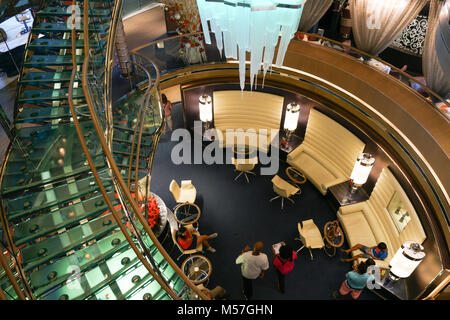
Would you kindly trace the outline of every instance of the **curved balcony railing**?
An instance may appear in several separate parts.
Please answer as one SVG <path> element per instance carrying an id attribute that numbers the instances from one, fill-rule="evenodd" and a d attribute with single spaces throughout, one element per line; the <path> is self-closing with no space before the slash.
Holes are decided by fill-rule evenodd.
<path id="1" fill-rule="evenodd" d="M 198 33 L 184 34 L 150 42 L 131 50 L 134 52 L 138 52 L 153 59 L 160 70 L 163 82 L 168 79 L 167 75 L 194 65 L 222 63 L 226 61 L 216 48 L 214 34 L 211 32 L 212 44 L 207 46 L 203 41 L 202 32 L 196 32 Z M 378 71 L 384 72 L 403 84 L 416 94 L 426 101 L 429 106 L 437 110 L 445 119 L 450 119 L 450 102 L 446 101 L 445 99 L 414 77 L 402 70 L 384 61 L 379 58 L 366 53 L 358 49 L 345 44 L 316 34 L 302 33 L 298 32 L 292 41 L 307 41 L 312 44 L 320 46 L 325 46 L 342 53 L 345 53 L 354 58 L 359 63 L 363 63 Z M 446 106 L 449 111 L 446 112 L 436 105 Z M 192 47 L 191 42 L 198 44 Z"/>

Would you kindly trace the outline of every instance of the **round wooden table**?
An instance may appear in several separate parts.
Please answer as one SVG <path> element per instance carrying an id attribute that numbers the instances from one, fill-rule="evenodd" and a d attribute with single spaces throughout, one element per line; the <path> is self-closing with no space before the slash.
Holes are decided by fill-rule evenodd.
<path id="1" fill-rule="evenodd" d="M 198 284 L 203 283 L 208 280 L 212 272 L 212 265 L 209 259 L 202 255 L 192 255 L 185 259 L 181 265 L 181 269 L 188 279 L 192 281 L 194 284 Z"/>
<path id="2" fill-rule="evenodd" d="M 338 220 L 333 220 L 335 221 L 330 221 L 325 224 L 324 228 L 325 248 L 324 246 L 325 253 L 331 257 L 335 255 L 336 249 L 342 246 L 344 242 L 344 234 L 341 228 L 340 228 Z"/>
<path id="3" fill-rule="evenodd" d="M 307 180 L 307 179 L 303 172 L 302 172 L 298 169 L 294 167 L 290 166 L 291 167 L 286 168 L 286 174 L 289 178 L 291 180 L 296 184 L 304 184 Z"/>
<path id="4" fill-rule="evenodd" d="M 201 213 L 199 206 L 194 203 L 181 203 L 176 206 L 174 210 L 174 217 L 177 222 L 182 225 L 194 224 L 195 223 L 199 220 Z"/>

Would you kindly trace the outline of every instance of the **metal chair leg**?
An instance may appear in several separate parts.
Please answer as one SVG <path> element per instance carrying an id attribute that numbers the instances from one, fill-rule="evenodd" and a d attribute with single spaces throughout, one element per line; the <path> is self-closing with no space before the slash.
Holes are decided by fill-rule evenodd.
<path id="1" fill-rule="evenodd" d="M 293 203 L 294 204 L 295 204 L 294 200 L 288 197 L 289 198 L 285 198 L 287 199 Z"/>
<path id="2" fill-rule="evenodd" d="M 279 196 L 277 196 L 273 198 L 268 201 L 271 202 L 276 199 L 281 197 Z"/>
<path id="3" fill-rule="evenodd" d="M 244 175 L 246 179 L 247 183 L 249 183 L 249 180 L 247 175 L 245 171 L 244 174 Z"/>
<path id="4" fill-rule="evenodd" d="M 243 174 L 245 173 L 242 171 L 241 171 L 238 176 L 234 179 L 235 181 Z"/>
<path id="5" fill-rule="evenodd" d="M 303 246 L 296 251 L 297 253 L 306 247 L 305 246 L 304 244 Z"/>
<path id="6" fill-rule="evenodd" d="M 311 259 L 312 260 L 313 260 L 313 256 L 311 248 L 308 248 L 310 253 Z"/>

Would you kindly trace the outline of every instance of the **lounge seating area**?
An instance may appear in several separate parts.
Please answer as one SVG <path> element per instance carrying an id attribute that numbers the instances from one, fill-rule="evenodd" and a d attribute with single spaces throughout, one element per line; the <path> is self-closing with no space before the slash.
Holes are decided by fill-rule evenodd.
<path id="1" fill-rule="evenodd" d="M 244 149 L 235 149 L 236 141 L 220 145 L 224 148 L 233 148 L 235 156 L 244 151 L 244 159 L 233 157 L 230 164 L 213 169 L 208 166 L 204 167 L 195 175 L 196 187 L 203 185 L 201 193 L 205 201 L 202 206 L 201 233 L 214 232 L 218 228 L 219 235 L 232 232 L 226 224 L 220 225 L 224 215 L 238 223 L 235 229 L 250 228 L 250 238 L 238 231 L 236 239 L 224 241 L 220 238 L 214 243 L 218 253 L 201 252 L 210 260 L 216 271 L 223 270 L 217 263 L 229 263 L 233 258 L 228 248 L 239 239 L 250 242 L 255 240 L 266 230 L 267 234 L 280 234 L 274 237 L 261 236 L 267 246 L 283 241 L 289 243 L 299 254 L 303 268 L 316 268 L 306 263 L 321 265 L 313 273 L 317 276 L 326 268 L 338 270 L 367 260 L 363 257 L 351 263 L 342 263 L 340 258 L 350 257 L 337 248 L 332 255 L 327 251 L 324 230 L 326 224 L 334 220 L 339 221 L 344 241 L 338 248 L 345 249 L 360 243 L 369 247 L 375 246 L 380 242 L 386 242 L 389 255 L 384 261 L 377 260 L 376 265 L 384 269 L 389 269 L 389 263 L 395 253 L 404 241 L 410 240 L 422 243 L 426 237 L 424 231 L 415 211 L 405 192 L 387 166 L 384 168 L 368 200 L 350 205 L 341 206 L 336 210 L 331 209 L 327 203 L 328 188 L 349 180 L 358 155 L 364 152 L 366 145 L 355 135 L 342 125 L 316 109 L 312 108 L 309 114 L 304 141 L 288 155 L 286 163 L 280 162 L 278 173 L 272 176 L 260 175 L 258 157 Z M 391 205 L 394 194 L 400 195 L 404 209 L 411 219 L 404 230 L 398 232 L 386 208 Z M 264 221 L 271 219 L 267 229 L 259 225 L 253 230 L 248 221 L 255 214 Z M 191 252 L 182 250 L 177 243 L 175 252 L 188 255 L 199 253 L 198 249 Z M 214 197 L 218 203 L 210 203 L 211 193 L 221 194 L 220 198 Z M 233 183 L 232 191 L 225 187 L 224 183 Z M 286 225 L 291 225 L 293 219 L 298 228 L 287 228 Z M 272 204 L 268 205 L 261 204 L 262 197 Z M 172 241 L 176 231 L 176 227 L 171 227 Z M 227 279 L 228 276 L 214 274 L 221 279 Z M 226 170 L 228 178 L 219 178 Z M 352 251 L 353 256 L 360 255 L 361 251 Z M 316 203 L 309 202 L 313 193 Z M 291 175 L 287 172 L 296 172 L 302 176 Z M 212 285 L 223 285 L 223 282 L 213 282 Z M 315 207 L 320 201 L 324 207 Z M 170 176 L 177 177 L 171 170 Z M 227 262 L 223 262 L 224 256 L 228 258 Z M 232 168 L 238 172 L 234 176 Z M 250 180 L 247 174 L 253 175 Z M 277 212 L 284 213 L 273 216 Z M 290 202 L 287 207 L 285 202 Z"/>
<path id="2" fill-rule="evenodd" d="M 311 109 L 306 131 L 305 138 L 301 145 L 287 155 L 287 163 L 301 170 L 323 195 L 325 195 L 329 187 L 349 180 L 355 161 L 358 155 L 364 151 L 365 144 L 349 131 L 335 121 L 314 109 Z"/>
<path id="3" fill-rule="evenodd" d="M 264 152 L 267 152 L 273 138 L 270 134 L 272 129 L 278 132 L 280 125 L 283 108 L 283 97 L 271 94 L 257 92 L 237 91 L 232 90 L 228 91 L 215 91 L 213 96 L 214 104 L 214 128 L 221 133 L 222 137 L 220 144 L 224 148 L 230 148 L 238 144 L 244 144 L 250 147 L 250 149 L 259 149 Z M 244 134 L 240 134 L 238 131 L 233 135 L 226 135 L 227 130 L 241 130 L 244 132 L 249 129 L 254 131 L 257 136 L 259 133 L 264 134 L 263 130 L 267 130 L 267 140 L 266 144 L 260 143 L 254 141 Z"/>
<path id="4" fill-rule="evenodd" d="M 345 233 L 348 244 L 351 247 L 357 244 L 362 244 L 369 247 L 375 246 L 380 242 L 386 243 L 388 250 L 388 257 L 384 260 L 375 260 L 378 267 L 389 269 L 389 263 L 395 253 L 405 241 L 409 240 L 414 241 L 420 244 L 427 238 L 414 208 L 402 188 L 389 169 L 388 167 L 384 168 L 370 197 L 367 201 L 340 207 L 337 214 L 339 220 Z M 391 200 L 396 192 L 398 193 L 405 208 L 411 218 L 411 220 L 401 232 L 397 230 L 387 209 Z M 352 252 L 353 256 L 361 254 L 360 249 Z M 367 260 L 360 257 L 354 264 Z"/>

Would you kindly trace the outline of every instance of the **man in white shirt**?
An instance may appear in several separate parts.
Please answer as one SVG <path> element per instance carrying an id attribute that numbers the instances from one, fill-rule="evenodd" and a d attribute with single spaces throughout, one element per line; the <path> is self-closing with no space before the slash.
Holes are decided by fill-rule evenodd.
<path id="1" fill-rule="evenodd" d="M 268 260 L 267 255 L 261 252 L 263 249 L 263 242 L 256 242 L 253 247 L 253 250 L 247 245 L 236 260 L 236 264 L 241 264 L 241 268 L 243 283 L 243 289 L 244 295 L 246 299 L 250 300 L 252 296 L 252 280 L 259 278 L 257 277 L 263 278 L 265 271 L 269 268 L 269 264 Z"/>

